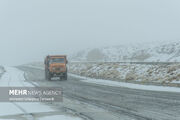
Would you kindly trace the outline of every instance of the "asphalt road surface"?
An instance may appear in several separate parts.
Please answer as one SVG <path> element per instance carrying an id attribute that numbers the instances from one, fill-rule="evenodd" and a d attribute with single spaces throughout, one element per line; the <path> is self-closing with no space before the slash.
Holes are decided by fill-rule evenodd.
<path id="1" fill-rule="evenodd" d="M 20 66 L 17 68 L 25 72 L 26 81 L 34 83 L 39 86 L 58 87 L 62 87 L 64 96 L 63 98 L 63 102 L 55 103 L 47 103 L 60 109 L 64 109 L 67 112 L 71 112 L 82 118 L 86 120 L 180 120 L 180 93 L 163 92 L 138 90 L 126 88 L 118 87 L 114 87 L 99 85 L 92 83 L 82 82 L 80 78 L 75 78 L 71 76 L 68 77 L 68 80 L 62 80 L 54 79 L 50 81 L 45 80 L 44 76 L 44 70 L 36 68 L 25 66 Z"/>

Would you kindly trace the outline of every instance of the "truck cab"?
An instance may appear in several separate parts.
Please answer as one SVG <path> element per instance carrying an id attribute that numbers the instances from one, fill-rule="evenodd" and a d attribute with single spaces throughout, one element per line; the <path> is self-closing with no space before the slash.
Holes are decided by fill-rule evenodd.
<path id="1" fill-rule="evenodd" d="M 45 65 L 45 77 L 47 80 L 51 80 L 52 77 L 60 77 L 60 79 L 68 80 L 67 79 L 67 62 L 68 64 L 67 57 L 64 55 L 55 55 L 51 56 L 50 55 L 46 56 L 44 63 Z"/>

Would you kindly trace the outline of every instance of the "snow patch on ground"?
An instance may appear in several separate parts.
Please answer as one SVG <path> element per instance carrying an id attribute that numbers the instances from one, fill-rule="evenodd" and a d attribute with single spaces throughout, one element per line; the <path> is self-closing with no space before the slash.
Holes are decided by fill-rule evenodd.
<path id="1" fill-rule="evenodd" d="M 180 88 L 174 87 L 166 87 L 160 86 L 146 85 L 142 85 L 130 83 L 120 82 L 113 81 L 109 80 L 97 79 L 87 78 L 89 77 L 84 77 L 72 74 L 68 74 L 71 76 L 76 77 L 83 79 L 80 81 L 84 82 L 93 83 L 103 85 L 118 87 L 124 87 L 134 89 L 144 90 L 155 91 L 171 92 L 180 92 Z"/>
<path id="2" fill-rule="evenodd" d="M 39 65 L 38 66 L 29 64 L 25 65 L 24 66 L 32 68 L 44 70 L 44 67 Z"/>
<path id="3" fill-rule="evenodd" d="M 16 120 L 14 119 L 0 119 L 1 120 Z"/>
<path id="4" fill-rule="evenodd" d="M 16 87 L 20 87 L 24 86 L 33 87 L 33 85 L 25 81 L 24 74 L 24 72 L 12 67 L 4 67 L 6 72 L 3 74 L 0 80 L 0 84 L 1 82 L 0 86 L 3 87 L 7 87 L 11 86 Z"/>
<path id="5" fill-rule="evenodd" d="M 17 69 L 13 67 L 4 67 L 6 72 L 3 75 L 0 80 L 0 87 L 33 87 L 33 85 L 25 81 L 24 74 L 24 72 Z M 39 103 L 16 103 L 16 104 L 24 109 L 27 113 L 48 112 L 55 111 L 55 110 L 46 105 Z M 0 116 L 9 115 L 24 114 L 24 111 L 21 110 L 16 106 L 12 103 L 8 102 L 6 103 L 0 103 L 0 108 L 4 108 L 2 109 L 0 109 Z"/>
<path id="6" fill-rule="evenodd" d="M 51 116 L 43 117 L 37 120 L 82 120 L 82 119 L 75 117 L 68 116 L 62 115 L 53 115 L 55 116 Z"/>
<path id="7" fill-rule="evenodd" d="M 0 103 L 0 109 L 1 107 L 0 112 L 0 116 L 13 115 L 19 114 L 23 114 L 23 112 L 11 103 Z"/>
<path id="8" fill-rule="evenodd" d="M 51 108 L 51 107 L 41 103 L 16 103 L 17 105 L 21 107 L 28 113 L 36 113 L 47 112 L 51 112 L 55 111 L 55 110 Z"/>

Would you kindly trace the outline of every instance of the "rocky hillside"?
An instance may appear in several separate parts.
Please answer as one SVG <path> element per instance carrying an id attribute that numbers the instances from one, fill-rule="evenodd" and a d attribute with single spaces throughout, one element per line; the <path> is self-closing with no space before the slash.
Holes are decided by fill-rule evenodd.
<path id="1" fill-rule="evenodd" d="M 107 47 L 99 48 L 93 48 L 85 50 L 80 51 L 71 55 L 70 58 L 73 61 L 110 61 L 133 62 L 180 62 L 180 41 L 174 41 L 172 42 L 166 42 L 146 44 L 127 45 L 123 45 Z"/>

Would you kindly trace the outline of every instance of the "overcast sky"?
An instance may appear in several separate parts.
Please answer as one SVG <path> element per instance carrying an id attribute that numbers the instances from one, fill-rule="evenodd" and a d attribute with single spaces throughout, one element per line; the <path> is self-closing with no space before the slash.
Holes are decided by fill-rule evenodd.
<path id="1" fill-rule="evenodd" d="M 34 61 L 38 61 L 44 59 L 44 56 L 48 54 L 66 54 L 86 48 L 104 46 L 125 44 L 139 42 L 146 42 L 158 40 L 165 41 L 176 40 L 180 39 L 180 0 L 0 0 L 0 64 L 12 65 L 16 65 Z"/>

